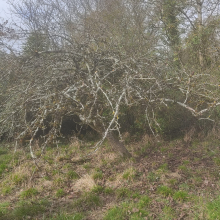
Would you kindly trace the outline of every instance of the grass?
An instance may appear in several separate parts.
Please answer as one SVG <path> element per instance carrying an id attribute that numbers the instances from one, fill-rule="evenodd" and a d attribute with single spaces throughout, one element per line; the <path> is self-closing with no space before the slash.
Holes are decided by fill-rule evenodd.
<path id="1" fill-rule="evenodd" d="M 167 186 L 159 186 L 157 189 L 157 193 L 162 195 L 166 197 L 171 196 L 173 193 L 172 189 Z"/>
<path id="2" fill-rule="evenodd" d="M 101 206 L 101 201 L 98 195 L 97 195 L 92 192 L 88 192 L 86 193 L 85 193 L 78 199 L 73 203 L 73 207 L 77 209 L 79 211 L 91 210 L 92 209 L 98 206 Z"/>
<path id="3" fill-rule="evenodd" d="M 3 210 L 2 212 L 0 211 L 0 215 L 1 219 L 14 220 L 22 220 L 27 218 L 28 217 L 29 219 L 33 219 L 34 216 L 42 215 L 46 210 L 49 204 L 48 201 L 44 200 L 42 200 L 38 202 L 28 201 L 21 201 L 17 203 L 15 208 L 12 210 L 10 210 L 10 209 L 6 211 L 5 208 L 9 207 L 9 204 L 6 204 L 2 209 L 0 205 L 0 210 Z"/>
<path id="4" fill-rule="evenodd" d="M 37 195 L 38 194 L 38 190 L 34 188 L 30 188 L 26 190 L 22 192 L 21 191 L 20 197 L 23 199 L 31 198 Z"/>
<path id="5" fill-rule="evenodd" d="M 102 171 L 97 171 L 99 172 L 95 172 L 93 175 L 93 179 L 95 180 L 104 178 L 103 177 L 103 175 Z"/>
<path id="6" fill-rule="evenodd" d="M 210 220 L 216 220 L 220 218 L 220 197 L 218 197 L 218 198 L 207 204 L 207 218 Z"/>
<path id="7" fill-rule="evenodd" d="M 128 168 L 130 169 L 125 170 L 122 176 L 123 179 L 128 180 L 133 180 L 135 177 L 136 171 L 132 168 Z"/>
<path id="8" fill-rule="evenodd" d="M 105 215 L 103 219 L 104 220 L 120 220 L 124 219 L 139 220 L 145 220 L 149 213 L 149 212 L 146 211 L 146 209 L 141 209 L 137 207 L 135 203 L 131 202 L 123 202 L 125 203 L 121 203 L 119 206 L 115 206 L 108 210 Z M 143 200 L 144 202 L 144 199 Z"/>
<path id="9" fill-rule="evenodd" d="M 10 203 L 8 202 L 2 202 L 4 203 L 0 203 L 0 218 L 4 216 L 8 211 L 8 209 L 10 205 Z"/>
<path id="10" fill-rule="evenodd" d="M 173 198 L 176 200 L 181 201 L 184 202 L 182 201 L 187 201 L 189 197 L 188 193 L 184 191 L 178 191 L 174 193 Z"/>
<path id="11" fill-rule="evenodd" d="M 79 179 L 79 175 L 74 171 L 70 170 L 69 172 L 68 170 L 67 177 L 70 179 Z"/>
<path id="12" fill-rule="evenodd" d="M 109 209 L 104 218 L 102 219 L 105 220 L 119 220 L 126 219 L 127 216 L 126 211 L 126 210 L 120 207 L 114 207 L 110 209 Z"/>
<path id="13" fill-rule="evenodd" d="M 84 215 L 80 213 L 68 214 L 64 213 L 60 213 L 55 215 L 54 215 L 51 217 L 47 219 L 50 220 L 82 220 L 84 219 Z"/>
<path id="14" fill-rule="evenodd" d="M 123 187 L 116 190 L 116 196 L 118 199 L 123 198 L 127 198 L 125 197 L 129 198 L 130 197 L 132 193 L 129 189 Z"/>
<path id="15" fill-rule="evenodd" d="M 66 192 L 62 189 L 58 189 L 56 192 L 56 197 L 60 198 L 61 197 L 65 196 Z"/>
<path id="16" fill-rule="evenodd" d="M 141 198 L 139 201 L 137 207 L 138 205 L 138 208 L 142 209 L 147 207 L 150 203 L 151 199 L 146 195 L 142 197 Z"/>
<path id="17" fill-rule="evenodd" d="M 192 148 L 186 148 L 180 140 L 172 142 L 174 146 L 162 141 L 152 152 L 149 145 L 147 159 L 139 150 L 145 143 L 140 143 L 136 149 L 136 143 L 129 145 L 127 149 L 135 154 L 135 150 L 139 151 L 140 160 L 124 160 L 116 155 L 109 149 L 100 149 L 96 156 L 87 162 L 76 163 L 69 159 L 59 159 L 63 158 L 77 158 L 92 150 L 88 147 L 80 148 L 78 142 L 77 146 L 71 145 L 60 149 L 56 147 L 46 151 L 45 158 L 38 159 L 37 164 L 32 160 L 27 158 L 25 150 L 20 150 L 15 155 L 7 148 L 0 151 L 0 162 L 3 172 L 0 181 L 0 192 L 1 196 L 0 209 L 0 219 L 5 220 L 42 219 L 79 219 L 123 219 L 139 220 L 152 219 L 166 220 L 177 219 L 181 217 L 194 220 L 203 219 L 218 219 L 220 215 L 220 194 L 217 189 L 220 185 L 219 176 L 219 152 L 218 145 L 211 144 L 212 140 L 196 145 Z M 215 152 L 215 154 L 208 154 L 208 152 Z M 46 201 L 41 199 L 45 197 Z"/>

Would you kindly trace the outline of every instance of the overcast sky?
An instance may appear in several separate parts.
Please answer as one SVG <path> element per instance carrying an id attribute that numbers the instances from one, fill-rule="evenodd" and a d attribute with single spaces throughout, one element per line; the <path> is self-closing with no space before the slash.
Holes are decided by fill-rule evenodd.
<path id="1" fill-rule="evenodd" d="M 6 0 L 0 0 L 0 16 L 1 18 L 5 18 L 6 19 L 10 17 L 9 11 L 8 8 L 8 3 L 7 5 Z"/>

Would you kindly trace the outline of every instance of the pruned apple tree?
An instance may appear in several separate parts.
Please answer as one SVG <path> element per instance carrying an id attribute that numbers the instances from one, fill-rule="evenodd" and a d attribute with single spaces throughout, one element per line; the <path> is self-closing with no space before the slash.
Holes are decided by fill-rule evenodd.
<path id="1" fill-rule="evenodd" d="M 0 100 L 0 135 L 10 137 L 18 141 L 28 137 L 28 143 L 32 156 L 35 157 L 32 148 L 33 141 L 40 132 L 43 139 L 42 150 L 51 142 L 56 142 L 57 138 L 61 136 L 62 121 L 67 117 L 76 116 L 81 120 L 76 123 L 87 125 L 102 135 L 101 140 L 95 145 L 96 150 L 107 137 L 113 148 L 123 156 L 128 157 L 132 156 L 118 139 L 121 138 L 120 125 L 121 109 L 133 107 L 145 109 L 145 120 L 154 135 L 156 126 L 160 128 L 155 112 L 162 106 L 169 107 L 170 103 L 178 105 L 190 112 L 196 117 L 211 120 L 209 113 L 212 109 L 220 105 L 218 77 L 212 74 L 210 69 L 184 65 L 182 60 L 176 69 L 176 61 L 173 56 L 173 51 L 166 45 L 162 43 L 161 38 L 162 31 L 152 24 L 155 18 L 155 25 L 161 21 L 151 13 L 154 7 L 150 8 L 142 1 L 121 1 L 117 0 L 107 1 L 70 1 L 64 0 L 60 1 L 46 0 L 24 0 L 19 4 L 12 4 L 13 9 L 23 22 L 22 35 L 27 38 L 23 53 L 13 58 L 13 65 L 8 66 L 9 71 L 5 72 L 7 76 L 0 84 L 0 95 L 5 97 Z M 3 84 L 7 86 L 2 89 Z"/>

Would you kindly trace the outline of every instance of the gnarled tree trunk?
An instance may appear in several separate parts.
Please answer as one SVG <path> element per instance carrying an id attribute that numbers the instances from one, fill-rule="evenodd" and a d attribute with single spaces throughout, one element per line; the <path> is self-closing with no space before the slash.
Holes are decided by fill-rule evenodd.
<path id="1" fill-rule="evenodd" d="M 116 152 L 119 152 L 121 156 L 129 158 L 132 156 L 125 147 L 124 144 L 119 141 L 118 138 L 116 138 L 112 132 L 110 132 L 106 135 L 108 136 L 106 137 L 110 144 Z"/>

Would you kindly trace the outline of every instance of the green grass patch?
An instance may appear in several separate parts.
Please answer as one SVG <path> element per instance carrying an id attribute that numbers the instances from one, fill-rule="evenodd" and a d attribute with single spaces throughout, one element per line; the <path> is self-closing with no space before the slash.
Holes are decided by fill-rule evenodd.
<path id="1" fill-rule="evenodd" d="M 10 206 L 10 203 L 8 202 L 3 202 L 5 203 L 0 203 L 0 220 L 1 218 L 2 217 L 7 214 L 9 206 Z"/>
<path id="2" fill-rule="evenodd" d="M 110 209 L 109 209 L 106 214 L 104 218 L 102 219 L 105 220 L 118 220 L 127 219 L 127 215 L 126 210 L 121 207 L 114 207 Z"/>
<path id="3" fill-rule="evenodd" d="M 58 189 L 56 192 L 56 197 L 60 198 L 61 197 L 65 196 L 66 192 L 62 189 Z"/>
<path id="4" fill-rule="evenodd" d="M 182 201 L 187 201 L 189 197 L 188 193 L 184 191 L 178 191 L 174 193 L 173 197 L 175 200 Z"/>
<path id="5" fill-rule="evenodd" d="M 12 211 L 9 211 L 9 210 L 2 214 L 1 219 L 14 220 L 21 220 L 29 218 L 30 219 L 34 219 L 34 216 L 38 216 L 44 213 L 49 205 L 49 203 L 47 200 L 35 201 L 25 201 L 21 200 L 23 201 L 18 202 L 15 207 Z"/>
<path id="6" fill-rule="evenodd" d="M 104 191 L 104 187 L 103 187 L 99 185 L 94 187 L 93 186 L 92 192 L 97 193 L 103 193 Z"/>
<path id="7" fill-rule="evenodd" d="M 70 171 L 67 173 L 67 177 L 70 179 L 79 179 L 79 175 L 74 171 L 70 170 L 72 171 Z"/>
<path id="8" fill-rule="evenodd" d="M 161 218 L 159 219 L 168 220 L 175 219 L 175 213 L 173 209 L 169 206 L 166 205 L 165 207 L 164 205 L 163 212 L 161 215 Z"/>
<path id="9" fill-rule="evenodd" d="M 125 188 L 120 188 L 116 190 L 116 195 L 118 199 L 121 198 L 123 198 L 130 197 L 132 193 L 129 189 Z"/>
<path id="10" fill-rule="evenodd" d="M 27 180 L 27 176 L 24 174 L 16 174 L 12 176 L 12 181 L 13 181 L 15 185 L 20 185 Z"/>
<path id="11" fill-rule="evenodd" d="M 3 195 L 6 195 L 11 193 L 12 192 L 12 188 L 9 186 L 4 186 L 6 187 L 2 187 L 1 192 Z"/>
<path id="12" fill-rule="evenodd" d="M 34 188 L 30 188 L 26 190 L 22 192 L 21 192 L 20 196 L 22 199 L 31 198 L 37 195 L 38 194 L 38 190 Z"/>
<path id="13" fill-rule="evenodd" d="M 99 196 L 92 192 L 87 192 L 85 193 L 78 199 L 74 202 L 73 207 L 80 211 L 90 210 L 98 206 L 101 206 L 101 201 L 99 197 Z"/>
<path id="14" fill-rule="evenodd" d="M 139 209 L 136 205 L 135 203 L 129 203 L 125 202 L 120 205 L 121 206 L 116 206 L 108 210 L 105 215 L 103 219 L 104 220 L 121 220 L 125 219 L 136 220 L 142 220 L 146 219 L 146 217 L 149 213 L 145 210 L 147 209 Z"/>
<path id="15" fill-rule="evenodd" d="M 128 180 L 133 180 L 135 177 L 136 172 L 133 168 L 129 168 L 131 169 L 128 169 L 123 173 L 122 178 Z"/>
<path id="16" fill-rule="evenodd" d="M 150 172 L 147 177 L 147 178 L 149 181 L 150 182 L 156 182 L 158 179 L 157 175 L 155 173 L 151 172 Z"/>
<path id="17" fill-rule="evenodd" d="M 145 208 L 149 205 L 151 200 L 150 199 L 146 194 L 145 196 L 141 197 L 141 198 L 138 203 L 137 207 L 141 209 Z"/>
<path id="18" fill-rule="evenodd" d="M 98 171 L 100 172 L 97 172 L 93 174 L 93 178 L 94 180 L 98 179 L 102 179 L 103 178 L 103 174 L 102 171 Z"/>
<path id="19" fill-rule="evenodd" d="M 79 213 L 72 214 L 60 213 L 61 214 L 56 214 L 50 218 L 48 219 L 51 220 L 83 220 L 84 218 L 83 214 Z"/>
<path id="20" fill-rule="evenodd" d="M 207 204 L 207 219 L 211 220 L 215 220 L 220 219 L 220 197 L 218 197 L 218 198 Z"/>
<path id="21" fill-rule="evenodd" d="M 173 193 L 172 189 L 166 186 L 159 186 L 157 189 L 157 193 L 162 195 L 166 197 L 171 196 Z"/>
<path id="22" fill-rule="evenodd" d="M 0 149 L 0 178 L 5 171 L 6 171 L 9 166 L 11 159 L 12 161 L 12 156 L 8 154 L 8 151 L 4 149 Z"/>

